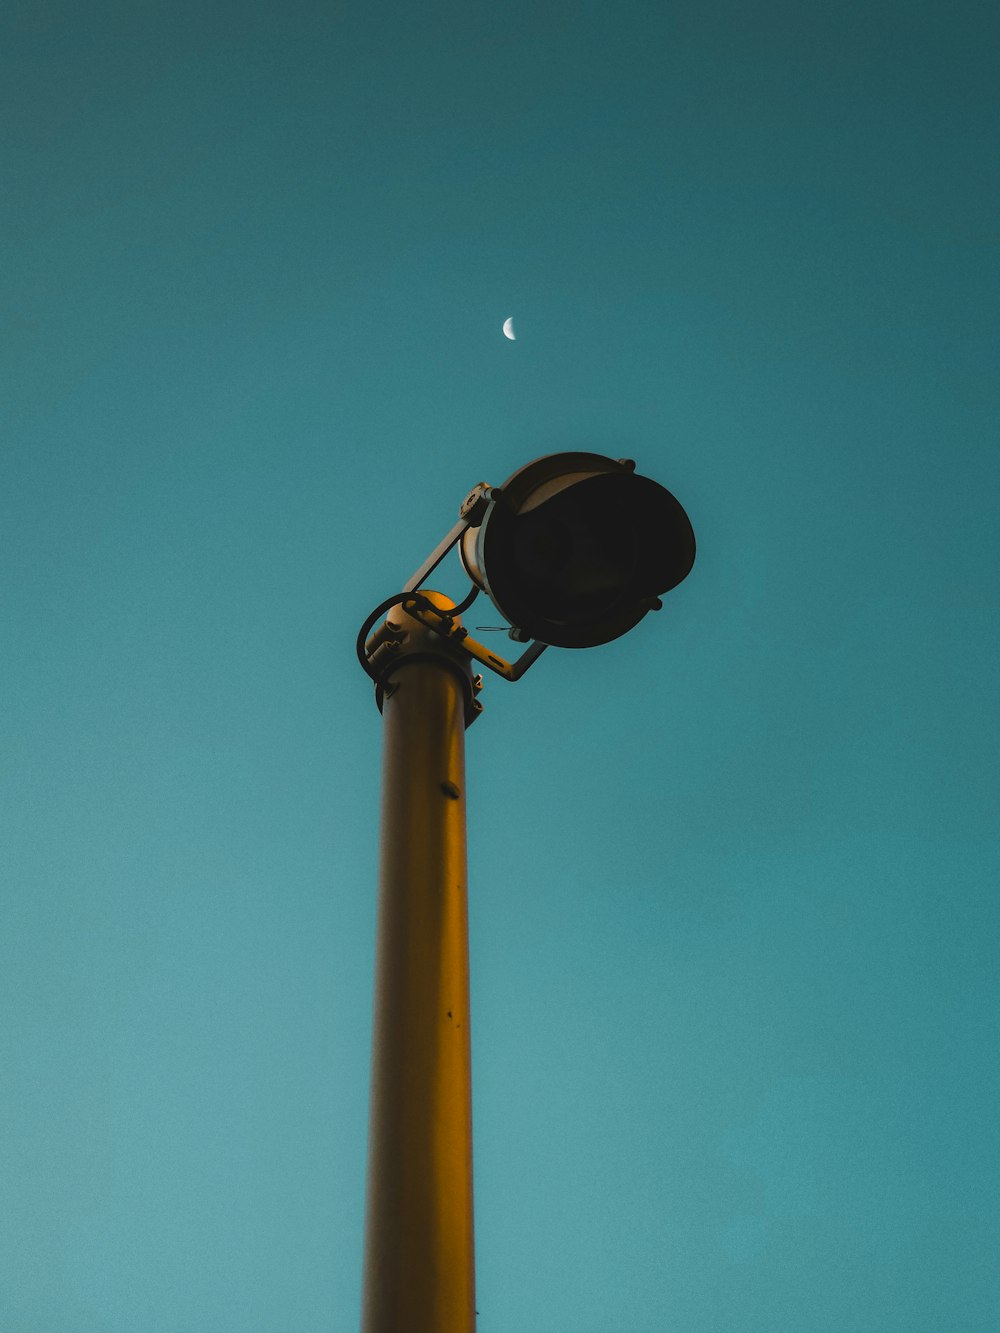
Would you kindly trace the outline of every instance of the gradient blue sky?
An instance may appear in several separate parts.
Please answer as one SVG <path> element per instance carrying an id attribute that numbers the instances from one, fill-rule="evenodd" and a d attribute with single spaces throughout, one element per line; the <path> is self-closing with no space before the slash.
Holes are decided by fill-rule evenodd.
<path id="1" fill-rule="evenodd" d="M 0 47 L 3 655 L 0 1327 L 13 1333 L 315 1333 L 355 1329 L 359 1307 L 381 721 L 353 653 L 356 628 L 445 532 L 465 492 L 543 453 L 575 447 L 634 457 L 688 508 L 700 542 L 694 574 L 632 636 L 588 652 L 549 651 L 518 686 L 491 679 L 468 743 L 478 1300 L 481 1333 L 990 1333 L 1000 1326 L 997 1031 L 998 221 L 998 26 L 995 3 L 565 3 L 307 4 L 24 0 L 4 6 Z"/>

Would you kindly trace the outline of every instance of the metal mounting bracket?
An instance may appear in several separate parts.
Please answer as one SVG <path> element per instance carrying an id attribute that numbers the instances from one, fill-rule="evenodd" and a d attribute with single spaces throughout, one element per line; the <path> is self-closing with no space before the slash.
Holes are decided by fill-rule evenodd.
<path id="1" fill-rule="evenodd" d="M 381 604 L 366 620 L 358 639 L 358 657 L 367 674 L 374 675 L 365 648 L 365 639 L 371 626 L 381 613 L 396 605 L 436 633 L 459 644 L 470 656 L 506 680 L 517 681 L 539 657 L 548 645 L 536 640 L 513 662 L 507 661 L 470 636 L 466 628 L 454 625 L 455 617 L 471 605 L 480 590 L 474 583 L 469 595 L 449 611 L 438 609 L 418 591 L 469 528 L 479 526 L 492 504 L 500 498 L 501 489 L 480 482 L 467 496 L 461 505 L 459 520 L 432 551 L 407 581 L 401 593 Z M 509 636 L 516 639 L 520 632 L 513 626 Z"/>

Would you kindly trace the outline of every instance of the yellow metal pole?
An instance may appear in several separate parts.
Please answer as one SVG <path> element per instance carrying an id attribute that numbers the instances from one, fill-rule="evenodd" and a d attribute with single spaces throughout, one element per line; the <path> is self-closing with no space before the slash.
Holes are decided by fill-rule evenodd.
<path id="1" fill-rule="evenodd" d="M 402 637 L 381 682 L 384 737 L 382 804 L 362 1333 L 472 1333 L 475 1328 L 464 737 L 472 696 L 468 656 L 398 609 L 388 622 Z M 429 593 L 438 606 L 450 606 L 448 599 Z"/>

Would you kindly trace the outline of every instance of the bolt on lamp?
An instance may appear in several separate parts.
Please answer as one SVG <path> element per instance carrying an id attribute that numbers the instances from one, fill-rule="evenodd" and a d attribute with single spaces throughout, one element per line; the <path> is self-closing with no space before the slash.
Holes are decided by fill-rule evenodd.
<path id="1" fill-rule="evenodd" d="M 548 646 L 585 648 L 613 640 L 636 626 L 691 570 L 695 555 L 694 531 L 682 507 L 669 490 L 635 472 L 634 462 L 569 451 L 540 458 L 518 470 L 499 488 L 480 483 L 463 500 L 457 522 L 397 595 L 383 601 L 367 618 L 357 639 L 358 660 L 372 680 L 383 721 L 383 764 L 362 1333 L 472 1333 L 475 1328 L 464 741 L 464 729 L 480 715 L 482 676 L 473 672 L 474 661 L 508 680 L 518 680 Z M 530 645 L 511 663 L 470 637 L 459 617 L 483 591 L 509 625 L 510 639 Z M 425 581 L 456 544 L 473 587 L 460 603 L 424 587 Z"/>

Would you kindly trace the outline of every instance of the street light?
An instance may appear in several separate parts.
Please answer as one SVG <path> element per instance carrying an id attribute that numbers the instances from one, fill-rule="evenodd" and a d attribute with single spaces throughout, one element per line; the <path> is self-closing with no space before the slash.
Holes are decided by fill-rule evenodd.
<path id="1" fill-rule="evenodd" d="M 609 641 L 631 629 L 650 609 L 658 609 L 658 595 L 677 585 L 692 568 L 695 550 L 694 535 L 683 509 L 671 493 L 652 480 L 634 474 L 635 463 L 585 453 L 564 453 L 541 458 L 519 470 L 491 497 L 479 525 L 463 533 L 460 547 L 463 563 L 475 584 L 488 593 L 499 611 L 523 636 L 561 647 L 589 647 Z"/>
<path id="2" fill-rule="evenodd" d="M 518 680 L 548 646 L 587 647 L 607 642 L 630 630 L 689 574 L 696 553 L 692 527 L 680 503 L 658 483 L 636 474 L 634 462 L 575 452 L 545 456 L 516 471 L 499 489 L 481 482 L 462 501 L 458 521 L 402 588 L 369 614 L 357 639 L 358 658 L 373 682 L 383 721 L 383 771 L 362 1330 L 366 1333 L 472 1333 L 475 1327 L 464 747 L 464 730 L 482 712 L 474 661 L 509 680 Z M 483 590 L 506 621 L 511 639 L 530 645 L 511 663 L 470 637 L 459 618 Z M 458 604 L 424 584 L 456 544 L 473 587 Z"/>

